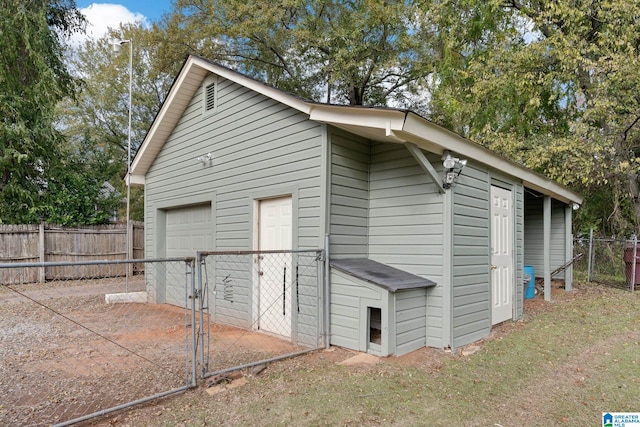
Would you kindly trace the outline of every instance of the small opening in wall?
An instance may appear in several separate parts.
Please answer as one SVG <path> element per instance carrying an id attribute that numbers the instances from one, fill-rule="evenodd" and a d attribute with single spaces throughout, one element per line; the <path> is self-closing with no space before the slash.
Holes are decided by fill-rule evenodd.
<path id="1" fill-rule="evenodd" d="M 369 342 L 380 345 L 382 340 L 381 327 L 382 327 L 381 320 L 381 309 L 373 307 L 368 307 L 369 331 Z"/>

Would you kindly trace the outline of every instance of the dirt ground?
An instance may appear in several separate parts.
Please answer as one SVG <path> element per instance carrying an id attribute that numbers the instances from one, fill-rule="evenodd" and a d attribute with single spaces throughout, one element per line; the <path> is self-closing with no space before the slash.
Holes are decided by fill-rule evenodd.
<path id="1" fill-rule="evenodd" d="M 149 396 L 186 386 L 191 375 L 190 351 L 191 345 L 191 317 L 184 308 L 163 304 L 106 304 L 105 293 L 125 292 L 125 284 L 120 280 L 85 280 L 22 285 L 0 288 L 0 412 L 0 425 L 48 425 L 73 419 Z M 211 325 L 197 338 L 205 337 L 212 349 L 205 355 L 210 370 L 222 369 L 301 350 L 277 337 L 254 333 L 231 327 Z M 128 291 L 144 291 L 144 280 L 128 282 Z M 196 329 L 200 322 L 196 316 Z"/>
<path id="2" fill-rule="evenodd" d="M 551 310 L 570 301 L 578 295 L 587 292 L 594 292 L 584 287 L 579 287 L 569 293 L 563 289 L 563 282 L 554 281 L 552 285 L 552 303 L 546 302 L 542 295 L 537 295 L 532 299 L 526 299 L 524 303 L 524 315 L 521 321 L 503 323 L 494 327 L 489 337 L 459 349 L 454 352 L 426 347 L 400 357 L 372 358 L 374 364 L 404 367 L 411 367 L 428 372 L 438 372 L 446 361 L 465 358 L 482 348 L 487 342 L 499 339 L 526 327 L 526 320 Z M 198 408 L 206 408 L 211 399 L 228 401 L 231 406 L 235 400 L 231 385 L 236 382 L 229 378 L 230 384 L 223 383 L 214 387 L 222 389 L 217 391 L 207 387 L 212 383 L 203 380 L 198 388 L 188 393 L 149 403 L 85 423 L 92 426 L 122 426 L 155 425 L 151 420 L 156 416 L 161 417 L 182 406 L 183 410 L 197 412 Z M 332 346 L 330 349 L 320 350 L 291 359 L 278 362 L 268 367 L 268 375 L 276 378 L 294 372 L 302 366 L 307 371 L 319 371 L 328 370 L 331 365 L 340 364 L 358 357 L 359 352 Z M 555 384 L 542 383 L 534 385 L 518 394 L 513 400 L 520 402 L 514 410 L 521 412 L 522 425 L 536 425 L 535 411 L 522 411 L 521 406 L 527 407 L 527 400 L 533 409 L 547 398 L 545 390 L 552 388 Z M 581 365 L 585 359 L 579 358 L 563 367 L 559 375 L 570 381 L 580 381 L 582 374 Z M 248 369 L 234 378 L 242 377 L 239 386 L 244 386 L 254 376 Z M 209 425 L 184 421 L 177 425 Z M 174 425 L 172 420 L 162 422 L 158 421 L 158 425 Z M 228 425 L 243 424 L 230 418 Z M 223 397 L 217 398 L 217 392 L 221 391 Z M 364 369 L 356 363 L 354 369 Z M 370 364 L 371 360 L 361 365 Z M 262 393 L 256 399 L 261 399 Z"/>
<path id="3" fill-rule="evenodd" d="M 140 304 L 104 305 L 104 292 L 121 290 L 113 285 L 92 286 L 87 283 L 64 286 L 53 291 L 36 287 L 22 289 L 31 298 L 44 302 L 58 314 L 63 314 L 73 321 L 71 329 L 55 320 L 58 316 L 46 309 L 18 300 L 16 295 L 3 289 L 0 293 L 0 308 L 4 311 L 0 322 L 0 392 L 5 397 L 0 404 L 0 420 L 5 425 L 45 425 L 70 419 L 77 414 L 82 415 L 184 385 L 184 357 L 186 329 L 184 311 L 175 307 Z M 489 336 L 454 352 L 426 347 L 401 357 L 373 358 L 377 366 L 416 368 L 424 372 L 437 373 L 447 361 L 466 358 L 493 340 L 498 340 L 526 327 L 527 320 L 570 302 L 578 296 L 601 291 L 599 287 L 578 286 L 569 293 L 562 288 L 564 282 L 552 282 L 552 303 L 544 301 L 542 294 L 524 301 L 523 320 L 496 325 Z M 238 380 L 250 381 L 253 376 L 264 375 L 245 368 L 238 377 L 224 379 L 214 387 L 208 387 L 216 377 L 199 381 L 198 389 L 154 401 L 82 423 L 79 425 L 122 426 L 155 425 L 153 421 L 177 405 L 186 408 L 205 408 L 214 399 L 233 402 L 233 393 L 223 393 Z M 522 408 L 536 408 L 553 398 L 547 390 L 558 389 L 557 378 L 574 383 L 584 381 L 584 363 L 595 362 L 614 341 L 601 343 L 561 366 L 555 376 L 527 387 L 513 398 L 520 403 L 511 410 L 518 412 L 523 425 L 536 425 L 536 411 Z M 305 370 L 323 372 L 360 354 L 354 351 L 333 347 L 271 364 L 266 370 L 268 378 L 291 375 L 303 366 Z M 261 334 L 259 343 L 247 339 L 244 353 L 250 353 L 252 349 L 273 345 L 276 350 L 295 351 L 293 347 L 282 348 L 281 341 Z M 222 330 L 213 328 L 218 343 L 239 344 L 244 333 L 233 328 Z M 224 352 L 212 358 L 220 357 L 223 364 L 212 369 L 227 367 L 225 357 L 239 364 L 255 360 L 255 354 L 240 363 L 232 353 Z M 633 340 L 622 333 L 610 340 Z M 105 337 L 123 347 L 103 343 Z M 215 397 L 216 388 L 223 390 L 222 397 Z M 43 412 L 47 414 L 45 421 L 37 416 Z M 172 421 L 159 422 L 159 424 L 174 425 Z M 274 340 L 271 345 L 263 340 Z"/>

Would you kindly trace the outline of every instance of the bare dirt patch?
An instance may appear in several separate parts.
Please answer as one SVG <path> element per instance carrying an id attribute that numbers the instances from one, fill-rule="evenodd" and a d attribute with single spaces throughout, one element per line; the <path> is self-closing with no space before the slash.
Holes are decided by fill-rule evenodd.
<path id="1" fill-rule="evenodd" d="M 184 383 L 184 321 L 177 323 L 183 325 L 178 351 L 162 352 L 160 346 L 150 346 L 148 341 L 141 340 L 142 335 L 163 340 L 161 346 L 171 343 L 174 332 L 175 320 L 160 306 L 135 307 L 131 305 L 114 307 L 104 303 L 104 294 L 97 293 L 114 286 L 92 286 L 90 291 L 86 285 L 78 288 L 78 295 L 72 296 L 74 287 L 66 287 L 54 298 L 51 288 L 25 290 L 31 299 L 3 299 L 3 315 L 0 324 L 0 389 L 3 399 L 0 409 L 0 419 L 3 425 L 48 425 L 54 422 L 64 421 L 102 409 L 106 405 L 114 406 L 143 396 L 150 390 L 163 391 Z M 155 321 L 147 323 L 147 331 L 143 334 L 137 327 L 147 315 Z M 126 334 L 134 336 L 138 341 L 126 340 Z"/>
<path id="2" fill-rule="evenodd" d="M 168 397 L 87 422 L 80 425 L 120 426 L 263 425 L 417 425 L 439 413 L 443 421 L 432 425 L 532 425 L 594 425 L 599 410 L 638 410 L 614 405 L 607 396 L 620 395 L 621 401 L 639 402 L 633 390 L 640 389 L 637 378 L 614 370 L 618 366 L 640 366 L 638 329 L 608 326 L 603 333 L 601 324 L 588 316 L 626 316 L 632 321 L 638 305 L 620 306 L 621 301 L 638 299 L 633 294 L 616 292 L 603 286 L 577 284 L 572 292 L 564 291 L 561 282 L 553 282 L 551 302 L 546 302 L 541 294 L 524 302 L 524 318 L 494 327 L 490 336 L 472 345 L 480 348 L 465 357 L 463 348 L 452 351 L 425 348 L 401 357 L 381 358 L 378 364 L 337 365 L 358 353 L 336 347 L 269 364 L 264 371 L 253 375 L 250 369 L 241 370 L 243 385 L 213 394 L 207 393 L 206 381 L 201 381 L 199 387 L 186 393 Z M 23 411 L 51 411 L 45 425 L 91 409 L 99 410 L 136 397 L 128 393 L 137 389 L 143 397 L 184 383 L 184 352 L 177 358 L 174 350 L 185 348 L 185 312 L 168 306 L 157 306 L 141 315 L 145 305 L 107 306 L 98 296 L 51 299 L 52 306 L 137 351 L 150 348 L 147 358 L 153 362 L 140 365 L 137 355 L 86 336 L 82 328 L 64 329 L 44 308 L 6 303 L 3 307 L 19 317 L 12 322 L 0 319 L 0 386 L 3 396 L 15 396 L 15 400 L 0 402 L 0 419 L 5 424 L 39 424 L 39 420 Z M 238 329 L 212 325 L 216 343 L 239 344 L 239 352 L 249 353 L 262 346 L 282 347 L 283 341 L 263 334 L 253 338 Z M 16 351 L 8 351 L 7 342 L 21 343 Z M 593 307 L 616 306 L 597 314 Z M 219 355 L 237 361 L 238 354 Z M 614 377 L 616 382 L 608 384 L 606 375 Z M 24 412 L 18 419 L 13 407 Z M 535 320 L 548 315 L 544 324 Z M 519 341 L 511 338 L 518 336 L 529 337 Z M 599 303 L 582 305 L 591 299 Z M 613 350 L 625 349 L 622 356 Z M 79 400 L 88 396 L 88 403 Z"/>
<path id="3" fill-rule="evenodd" d="M 489 337 L 472 345 L 480 348 L 465 357 L 461 348 L 454 352 L 429 348 L 424 348 L 401 357 L 381 358 L 378 364 L 338 365 L 358 352 L 334 347 L 271 364 L 261 374 L 254 376 L 247 370 L 241 371 L 245 381 L 241 387 L 208 394 L 204 385 L 183 395 L 160 400 L 85 424 L 103 426 L 194 425 L 423 425 L 425 419 L 431 420 L 430 425 L 526 426 L 545 425 L 596 425 L 600 411 L 610 402 L 596 392 L 610 358 L 618 359 L 610 350 L 640 341 L 637 330 L 601 330 L 598 322 L 576 329 L 575 325 L 588 315 L 599 316 L 584 301 L 614 298 L 612 304 L 626 297 L 600 285 L 577 285 L 570 293 L 562 289 L 562 282 L 553 282 L 551 302 L 546 302 L 541 294 L 525 302 L 523 319 L 496 326 Z M 629 392 L 637 380 L 627 379 L 612 387 L 623 393 L 623 400 L 629 400 Z M 640 362 L 630 348 L 630 366 Z M 548 315 L 547 324 L 535 320 Z M 569 340 L 563 338 L 563 334 L 575 335 Z M 615 371 L 607 371 L 607 375 L 615 375 Z"/>
<path id="4" fill-rule="evenodd" d="M 105 302 L 105 293 L 145 290 L 143 280 L 130 280 L 127 286 L 122 279 L 115 281 L 89 280 L 6 286 L 0 288 L 0 395 L 4 396 L 0 404 L 0 425 L 48 425 L 69 420 L 133 401 L 187 386 L 192 376 L 191 368 L 192 328 L 199 328 L 199 316 L 193 326 L 190 312 L 172 305 L 143 303 L 109 304 Z M 205 354 L 210 370 L 223 369 L 301 349 L 276 337 L 249 332 L 238 328 L 207 324 L 207 319 L 202 319 L 209 336 L 195 332 L 198 339 L 205 336 L 212 349 Z"/>

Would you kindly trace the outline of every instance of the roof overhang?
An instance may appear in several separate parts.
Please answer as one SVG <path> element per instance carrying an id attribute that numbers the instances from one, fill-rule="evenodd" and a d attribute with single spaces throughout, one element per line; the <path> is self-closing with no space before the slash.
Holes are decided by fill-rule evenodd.
<path id="1" fill-rule="evenodd" d="M 362 107 L 321 105 L 316 104 L 312 107 L 310 119 L 330 124 L 347 131 L 373 140 L 400 143 L 409 142 L 427 151 L 441 155 L 448 150 L 522 180 L 524 186 L 565 203 L 582 203 L 583 197 L 549 178 L 492 151 L 472 141 L 427 120 L 411 111 L 387 109 L 378 109 Z"/>
<path id="2" fill-rule="evenodd" d="M 531 170 L 476 143 L 429 121 L 413 112 L 399 109 L 321 104 L 305 100 L 284 92 L 222 66 L 218 65 L 196 56 L 189 56 L 183 66 L 141 146 L 132 164 L 130 182 L 134 185 L 144 185 L 146 174 L 198 89 L 207 75 L 212 73 L 239 84 L 308 115 L 311 120 L 328 124 L 374 141 L 397 143 L 411 143 L 426 151 L 441 155 L 445 150 L 449 150 L 474 161 L 522 180 L 524 186 L 563 202 L 582 204 L 583 197 L 541 174 Z"/>

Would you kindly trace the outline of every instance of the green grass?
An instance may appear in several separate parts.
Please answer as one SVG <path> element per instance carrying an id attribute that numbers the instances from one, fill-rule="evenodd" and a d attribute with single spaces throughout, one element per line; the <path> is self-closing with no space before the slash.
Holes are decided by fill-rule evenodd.
<path id="1" fill-rule="evenodd" d="M 263 426 L 320 425 L 477 426 L 599 425 L 602 411 L 640 411 L 640 386 L 638 376 L 640 361 L 640 293 L 583 284 L 581 295 L 554 303 L 552 310 L 520 322 L 512 333 L 485 343 L 479 352 L 469 357 L 454 356 L 441 352 L 436 354 L 440 362 L 427 368 L 402 366 L 388 361 L 369 367 L 344 367 L 323 359 L 322 353 L 273 364 L 259 377 L 240 388 L 211 397 L 200 390 L 160 402 L 156 406 L 130 411 L 119 418 L 129 425 L 258 425 Z"/>

